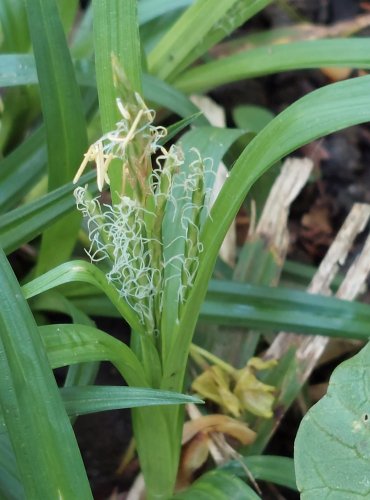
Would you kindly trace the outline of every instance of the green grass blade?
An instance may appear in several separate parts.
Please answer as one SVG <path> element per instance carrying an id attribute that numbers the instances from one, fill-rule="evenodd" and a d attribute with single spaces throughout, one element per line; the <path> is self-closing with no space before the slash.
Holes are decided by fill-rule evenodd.
<path id="1" fill-rule="evenodd" d="M 167 83 L 151 75 L 145 74 L 142 76 L 143 93 L 146 100 L 166 108 L 183 117 L 199 112 L 199 110 L 184 94 Z M 26 85 L 37 84 L 38 80 L 34 57 L 30 54 L 8 54 L 4 55 L 0 55 L 0 87 L 11 87 L 21 85 Z M 94 65 L 86 59 L 74 61 L 77 82 L 82 86 L 96 87 L 96 82 L 94 69 Z M 208 125 L 208 121 L 204 117 L 200 117 L 197 122 L 198 125 Z M 115 104 L 112 107 L 112 113 L 117 111 Z"/>
<path id="2" fill-rule="evenodd" d="M 91 327 L 95 327 L 95 323 L 85 312 L 78 308 L 66 297 L 57 291 L 47 291 L 49 292 L 32 299 L 32 306 L 31 308 L 33 312 L 48 311 L 53 311 L 68 315 L 74 323 L 86 325 Z"/>
<path id="3" fill-rule="evenodd" d="M 68 34 L 73 26 L 75 19 L 79 6 L 79 0 L 58 0 L 58 6 L 60 18 L 66 35 Z"/>
<path id="4" fill-rule="evenodd" d="M 183 195 L 182 176 L 188 174 L 190 165 L 197 157 L 195 151 L 199 152 L 202 158 L 207 158 L 207 172 L 204 179 L 204 184 L 207 189 L 211 190 L 213 186 L 220 161 L 233 142 L 237 140 L 244 132 L 236 129 L 227 129 L 215 127 L 199 127 L 188 132 L 182 136 L 179 142 L 184 152 L 184 163 L 181 169 L 181 173 L 174 179 L 181 184 L 173 193 L 177 198 L 176 207 L 171 204 L 167 204 L 162 228 L 164 249 L 164 258 L 168 263 L 177 255 L 185 252 L 186 230 L 181 223 L 180 217 L 181 211 L 191 200 Z M 176 342 L 176 338 L 173 334 L 173 325 L 177 322 L 178 312 L 178 302 L 174 298 L 181 286 L 181 276 L 175 266 L 166 266 L 164 270 L 164 280 L 167 284 L 164 289 L 163 300 L 166 305 L 162 313 L 161 328 L 162 357 L 165 358 L 168 350 L 173 342 Z M 200 221 L 203 222 L 203 214 L 200 214 Z M 175 240 L 176 244 L 169 244 Z"/>
<path id="5" fill-rule="evenodd" d="M 114 78 L 112 64 L 112 54 L 116 58 L 117 62 L 124 71 L 132 90 L 141 93 L 141 56 L 135 0 L 93 0 L 93 15 L 96 76 L 99 100 L 102 128 L 104 133 L 112 130 L 119 119 L 119 115 L 116 104 L 117 90 L 114 84 Z"/>
<path id="6" fill-rule="evenodd" d="M 201 117 L 202 113 L 198 112 L 171 125 L 167 128 L 167 132 L 166 136 L 159 140 L 158 143 L 162 146 L 168 143 L 171 139 L 177 135 L 184 129 L 188 126 L 191 125 Z"/>
<path id="7" fill-rule="evenodd" d="M 6 431 L 2 432 L 0 430 L 0 498 L 8 500 L 26 500 L 24 490 L 20 479 L 17 465 L 12 446 Z M 1 412 L 0 414 L 0 423 L 3 419 Z M 1 422 L 0 427 L 1 429 Z"/>
<path id="8" fill-rule="evenodd" d="M 345 67 L 369 69 L 370 61 L 368 56 L 370 48 L 370 38 L 353 38 L 351 39 L 339 39 L 308 41 L 263 47 L 235 54 L 210 63 L 204 64 L 191 69 L 179 77 L 175 84 L 178 89 L 186 93 L 197 92 L 203 92 L 227 83 L 284 71 L 322 67 Z"/>
<path id="9" fill-rule="evenodd" d="M 0 57 L 0 87 L 9 87 L 38 84 L 38 77 L 36 68 L 35 57 L 31 54 L 2 54 Z M 96 87 L 94 66 L 92 62 L 86 59 L 82 59 L 73 61 L 76 78 L 79 84 L 79 85 L 87 87 Z M 178 91 L 177 91 L 180 95 L 182 94 Z"/>
<path id="10" fill-rule="evenodd" d="M 43 127 L 41 127 L 28 138 L 19 146 L 0 162 L 0 214 L 14 207 L 29 190 L 39 179 L 42 174 L 46 169 L 46 148 L 44 144 L 45 134 Z"/>
<path id="11" fill-rule="evenodd" d="M 28 498 L 92 498 L 82 460 L 51 369 L 34 320 L 15 277 L 2 250 L 0 256 L 0 301 L 2 305 L 0 312 L 0 332 L 1 336 L 0 363 L 1 374 L 0 383 L 0 401 L 4 418 L 16 457 L 25 492 Z"/>
<path id="12" fill-rule="evenodd" d="M 69 181 L 73 177 L 87 145 L 85 120 L 81 98 L 68 48 L 59 17 L 57 7 L 54 0 L 28 0 L 28 13 L 41 97 L 48 144 L 48 151 L 50 167 L 49 189 L 54 189 Z"/>
<path id="13" fill-rule="evenodd" d="M 55 291 L 44 294 L 38 299 L 36 308 L 33 300 L 32 309 L 33 313 L 37 311 L 46 311 L 45 306 L 51 303 L 53 308 L 59 312 L 66 314 L 70 316 L 74 324 L 81 324 L 86 326 L 95 327 L 95 323 L 82 311 L 77 308 L 66 298 L 61 294 Z M 94 362 L 80 363 L 69 366 L 67 374 L 64 381 L 64 387 L 90 385 L 94 383 L 100 366 L 99 360 Z"/>
<path id="14" fill-rule="evenodd" d="M 76 30 L 72 34 L 71 49 L 71 53 L 73 57 L 78 59 L 92 56 L 94 51 L 93 34 L 93 11 L 91 3 L 85 10 Z"/>
<path id="15" fill-rule="evenodd" d="M 150 72 L 163 79 L 171 79 L 175 73 L 195 60 L 245 21 L 267 5 L 272 0 L 255 0 L 248 2 L 241 0 L 198 0 L 186 11 L 163 37 L 148 56 L 148 64 Z"/>
<path id="16" fill-rule="evenodd" d="M 26 10 L 24 0 L 2 0 L 0 3 L 0 20 L 2 40 L 1 47 L 1 52 L 23 52 L 28 50 L 30 45 L 30 41 L 27 20 Z"/>
<path id="17" fill-rule="evenodd" d="M 274 0 L 252 0 L 251 2 L 247 2 L 244 0 L 239 0 L 226 14 L 210 31 L 201 41 L 196 47 L 195 50 L 191 51 L 188 55 L 176 69 L 175 74 L 179 74 L 191 66 L 198 59 L 204 55 L 207 59 L 207 51 L 217 44 L 220 41 L 226 37 L 232 35 L 236 29 L 246 23 L 249 19 L 262 10 Z"/>
<path id="18" fill-rule="evenodd" d="M 116 124 L 121 118 L 116 102 L 117 96 L 128 102 L 134 102 L 134 92 L 142 94 L 141 67 L 141 52 L 137 16 L 137 0 L 93 0 L 94 38 L 96 77 L 102 130 L 106 133 L 114 129 Z M 110 189 L 113 202 L 117 202 L 122 185 L 122 171 L 120 163 L 117 159 L 110 167 Z"/>
<path id="19" fill-rule="evenodd" d="M 48 187 L 51 191 L 63 185 L 72 179 L 87 148 L 87 139 L 84 112 L 79 88 L 77 84 L 69 51 L 55 0 L 26 0 L 30 31 L 36 63 L 40 92 L 42 108 L 46 131 L 48 151 Z M 74 212 L 56 223 L 53 227 L 46 231 L 43 236 L 37 267 L 38 274 L 59 263 L 68 257 L 74 246 L 80 222 L 80 214 Z M 58 240 L 58 247 L 54 245 Z"/>
<path id="20" fill-rule="evenodd" d="M 133 386 L 148 387 L 148 383 L 145 378 L 144 373 L 144 369 L 134 353 L 127 345 L 102 331 L 90 326 L 85 325 L 67 324 L 51 325 L 41 326 L 39 330 L 47 352 L 51 366 L 55 368 L 63 366 L 94 361 L 109 361 L 114 365 L 129 385 Z"/>
<path id="21" fill-rule="evenodd" d="M 220 467 L 220 469 L 246 479 L 246 472 L 243 466 L 244 463 L 245 465 L 256 480 L 260 480 L 284 486 L 293 490 L 297 491 L 295 476 L 294 464 L 293 459 L 281 456 L 258 455 L 245 458 L 241 458 L 241 461 L 233 460 Z"/>
<path id="22" fill-rule="evenodd" d="M 163 79 L 167 79 L 176 69 L 188 55 L 192 51 L 194 50 L 201 41 L 238 0 L 226 0 L 222 2 L 215 0 L 199 0 L 186 10 L 183 14 L 159 42 L 148 56 L 148 64 L 150 72 Z"/>
<path id="23" fill-rule="evenodd" d="M 317 270 L 314 266 L 288 260 L 284 262 L 282 281 L 286 283 L 293 283 L 296 285 L 301 285 L 306 289 L 315 274 Z M 342 273 L 339 273 L 334 279 L 331 286 L 334 292 L 338 289 L 344 277 Z"/>
<path id="24" fill-rule="evenodd" d="M 227 500 L 231 499 L 236 500 L 258 500 L 260 498 L 251 488 L 238 478 L 236 476 L 220 470 L 214 470 L 203 475 L 190 486 L 190 488 L 172 497 L 171 500 Z"/>
<path id="25" fill-rule="evenodd" d="M 140 26 L 156 18 L 175 10 L 181 9 L 190 5 L 195 2 L 192 0 L 176 0 L 176 3 L 172 0 L 140 0 L 138 3 L 138 15 Z"/>
<path id="26" fill-rule="evenodd" d="M 105 274 L 96 266 L 88 262 L 82 261 L 74 261 L 65 263 L 49 271 L 23 286 L 23 291 L 26 297 L 30 298 L 61 285 L 76 281 L 91 284 L 104 292 L 123 317 L 124 317 L 134 331 L 143 332 L 143 326 L 140 322 L 137 314 L 121 297 L 117 289 L 107 281 Z"/>
<path id="27" fill-rule="evenodd" d="M 94 42 L 93 41 L 93 10 L 91 4 L 85 11 L 82 20 L 73 36 L 72 46 L 71 51 L 75 58 L 86 57 L 92 54 Z M 173 10 L 179 10 L 191 4 L 194 0 L 177 0 L 174 2 L 171 0 L 141 0 L 138 4 L 138 21 L 139 25 L 145 24 Z"/>
<path id="28" fill-rule="evenodd" d="M 315 334 L 341 338 L 367 340 L 369 336 L 368 327 L 370 320 L 370 309 L 369 305 L 356 302 L 344 302 L 336 298 L 309 294 L 305 292 L 286 288 L 275 288 L 230 282 L 220 282 L 210 281 L 209 290 L 200 312 L 200 320 L 206 322 L 228 326 L 239 326 L 247 329 L 256 328 L 266 331 L 291 330 L 298 333 Z M 70 297 L 74 304 L 88 314 L 99 316 L 118 317 L 117 311 L 102 295 L 94 294 L 88 294 L 83 290 L 75 290 Z M 48 310 L 57 310 L 50 303 Z"/>
<path id="29" fill-rule="evenodd" d="M 148 101 L 153 102 L 170 110 L 182 117 L 185 117 L 199 112 L 199 109 L 183 94 L 167 83 L 151 75 L 143 74 L 143 88 L 144 96 Z M 197 125 L 208 125 L 209 123 L 207 119 L 203 116 L 200 116 L 197 121 Z"/>
<path id="30" fill-rule="evenodd" d="M 269 123 L 246 148 L 235 164 L 210 214 L 218 222 L 217 229 L 210 218 L 204 230 L 203 239 L 205 245 L 212 241 L 213 246 L 216 240 L 221 243 L 223 236 L 251 186 L 268 168 L 285 155 L 312 140 L 349 126 L 370 120 L 370 77 L 366 76 L 327 86 L 309 94 L 293 104 Z M 201 258 L 206 259 L 207 249 Z"/>
<path id="31" fill-rule="evenodd" d="M 61 393 L 67 413 L 71 416 L 76 416 L 80 415 L 112 410 L 137 407 L 167 405 L 191 403 L 202 403 L 202 400 L 195 397 L 166 391 L 162 391 L 149 388 L 123 387 L 110 386 L 88 386 L 84 387 L 73 387 L 61 389 Z"/>
<path id="32" fill-rule="evenodd" d="M 266 330 L 289 330 L 298 332 L 367 340 L 369 335 L 366 325 L 370 319 L 370 305 L 340 300 L 333 297 L 325 297 L 287 288 L 277 288 L 251 285 L 231 282 L 211 281 L 209 285 L 206 299 L 201 311 L 201 319 L 225 325 L 244 326 Z"/>
<path id="33" fill-rule="evenodd" d="M 56 219 L 76 209 L 75 200 L 72 193 L 75 186 L 70 183 L 45 195 L 37 200 L 26 205 L 21 206 L 5 214 L 0 216 L 0 244 L 6 253 L 10 253 L 23 244 L 28 242 L 40 234 L 47 227 L 54 223 Z M 80 184 L 83 184 L 94 179 L 96 173 L 92 172 L 81 178 Z"/>
<path id="34" fill-rule="evenodd" d="M 207 287 L 218 252 L 218 250 L 229 227 L 251 186 L 272 165 L 295 149 L 317 138 L 349 126 L 370 120 L 370 75 L 326 86 L 302 98 L 271 121 L 250 143 L 236 162 L 211 211 L 211 216 L 205 223 L 201 236 L 205 251 L 201 254 L 197 278 L 191 294 L 184 308 L 179 330 L 171 355 L 167 358 L 164 370 L 168 385 L 162 385 L 166 389 L 171 388 L 174 373 L 182 373 L 185 368 L 184 361 L 181 367 L 178 352 L 186 352 L 191 340 L 191 335 L 197 319 L 195 311 L 199 311 L 206 293 Z"/>

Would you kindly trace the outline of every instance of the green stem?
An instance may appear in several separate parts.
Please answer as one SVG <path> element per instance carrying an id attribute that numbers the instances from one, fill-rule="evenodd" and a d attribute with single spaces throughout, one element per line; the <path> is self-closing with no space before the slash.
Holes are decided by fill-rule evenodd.
<path id="1" fill-rule="evenodd" d="M 147 500 L 168 500 L 173 494 L 176 481 L 181 449 L 181 440 L 183 424 L 183 406 L 176 405 L 166 407 L 162 406 L 147 408 L 136 408 L 132 410 L 132 416 L 133 428 L 142 472 L 144 476 Z M 133 338 L 131 346 L 141 360 L 153 356 L 152 348 L 147 343 L 139 342 Z M 179 392 L 183 391 L 184 370 L 171 381 L 171 389 Z M 186 350 L 183 355 L 185 362 L 188 354 Z M 159 388 L 163 388 L 163 376 Z"/>
<path id="2" fill-rule="evenodd" d="M 181 445 L 181 436 L 183 420 L 183 410 L 176 406 L 159 406 L 150 408 L 139 408 L 133 409 L 132 414 L 133 428 L 139 456 L 141 469 L 143 473 L 146 487 L 147 500 L 167 500 L 172 497 L 175 486 L 178 468 Z"/>

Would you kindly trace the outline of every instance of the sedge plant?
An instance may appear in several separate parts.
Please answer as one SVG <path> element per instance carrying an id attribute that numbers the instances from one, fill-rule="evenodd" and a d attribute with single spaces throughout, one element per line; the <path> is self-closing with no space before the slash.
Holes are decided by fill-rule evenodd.
<path id="1" fill-rule="evenodd" d="M 155 112 L 148 108 L 138 93 L 131 93 L 124 102 L 117 98 L 117 106 L 121 116 L 115 129 L 105 134 L 89 148 L 75 178 L 76 183 L 89 161 L 94 161 L 96 165 L 98 190 L 102 191 L 106 183 L 118 187 L 111 198 L 111 203 L 104 203 L 92 195 L 87 185 L 75 188 L 76 203 L 85 218 L 91 244 L 88 254 L 93 262 L 100 262 L 106 274 L 106 279 L 134 314 L 132 347 L 145 368 L 147 380 L 153 388 L 182 389 L 188 349 L 177 351 L 178 336 L 183 333 L 182 314 L 187 300 L 196 280 L 202 248 L 200 237 L 202 226 L 209 215 L 210 181 L 213 177 L 212 161 L 202 158 L 197 150 L 186 152 L 191 161 L 185 164 L 185 155 L 180 146 L 173 145 L 167 149 L 162 144 L 167 129 L 153 125 Z M 179 408 L 175 407 L 170 412 L 162 409 L 133 411 L 135 437 L 148 491 L 149 498 L 167 498 L 173 491 L 179 458 L 182 415 Z M 176 352 L 176 370 L 169 374 L 164 371 L 168 358 Z M 153 449 L 157 457 L 153 461 Z"/>
<path id="2" fill-rule="evenodd" d="M 104 270 L 106 284 L 125 306 L 122 312 L 132 328 L 132 349 L 144 368 L 146 382 L 151 388 L 182 392 L 185 373 L 191 341 L 220 245 L 229 225 L 253 182 L 286 151 L 320 132 L 309 130 L 297 140 L 293 132 L 296 117 L 304 110 L 308 117 L 312 96 L 303 99 L 269 124 L 240 156 L 213 207 L 209 209 L 209 197 L 214 175 L 212 162 L 202 157 L 197 150 L 183 151 L 180 146 L 174 145 L 167 149 L 162 146 L 166 130 L 153 124 L 154 112 L 148 108 L 137 92 L 126 92 L 125 98 L 116 102 L 121 118 L 114 129 L 106 133 L 88 149 L 75 180 L 79 177 L 89 161 L 96 162 L 98 187 L 101 191 L 106 183 L 110 185 L 112 203 L 105 203 L 91 194 L 88 187 L 78 187 L 75 191 L 77 206 L 85 217 L 91 244 L 88 252 L 92 261 L 98 261 Z M 148 499 L 170 498 L 174 490 L 179 460 L 183 414 L 181 406 L 138 408 L 133 410 L 134 433 L 147 492 Z M 323 105 L 322 113 L 330 111 L 337 97 L 346 92 L 346 86 L 354 81 L 336 85 L 334 95 L 327 89 L 322 90 L 313 98 Z M 282 126 L 287 142 L 268 150 L 263 147 L 265 141 L 274 136 L 283 136 Z M 358 86 L 357 105 L 363 103 L 362 84 L 367 85 L 368 77 L 357 81 Z M 355 119 L 352 113 L 343 114 L 341 124 L 350 124 Z M 333 124 L 323 121 L 320 131 L 332 129 Z M 255 168 L 246 173 L 245 167 L 251 161 Z"/>
<path id="3" fill-rule="evenodd" d="M 46 270 L 67 259 L 74 243 L 78 225 L 65 219 L 63 228 L 44 238 L 37 278 L 23 288 L 24 295 L 29 298 L 62 284 L 74 281 L 86 281 L 102 289 L 133 329 L 131 349 L 85 324 L 43 327 L 43 338 L 52 367 L 105 359 L 113 360 L 130 386 L 181 391 L 192 337 L 222 240 L 251 186 L 274 163 L 305 143 L 345 127 L 370 120 L 369 76 L 365 76 L 328 86 L 308 95 L 288 108 L 259 132 L 237 160 L 211 211 L 208 202 L 215 165 L 196 150 L 183 150 L 177 146 L 164 149 L 164 130 L 154 126 L 154 112 L 145 105 L 141 96 L 153 89 L 142 87 L 141 54 L 134 0 L 92 0 L 96 81 L 103 135 L 87 150 L 82 169 L 91 161 L 96 161 L 98 190 L 110 183 L 110 196 L 96 197 L 94 184 L 78 186 L 75 192 L 78 208 L 85 217 L 91 242 L 89 253 L 93 263 L 71 261 L 41 275 Z M 0 225 L 0 243 L 8 253 L 32 239 L 71 210 L 69 186 L 64 184 L 71 178 L 85 147 L 84 113 L 78 87 L 95 85 L 94 78 L 85 77 L 81 69 L 74 70 L 55 1 L 29 0 L 26 4 L 37 71 L 24 75 L 15 54 L 4 54 L 3 64 L 13 64 L 3 79 L 8 86 L 39 83 L 48 147 L 50 193 L 3 216 Z M 189 69 L 191 63 L 236 27 L 267 5 L 269 0 L 246 1 L 242 0 L 197 0 L 178 20 L 148 55 L 148 72 L 188 93 L 233 80 L 291 68 L 332 65 L 368 68 L 368 39 L 336 40 L 289 44 L 275 48 L 268 47 Z M 133 409 L 134 432 L 149 499 L 171 498 L 176 479 L 183 414 L 180 406 Z M 21 150 L 23 161 L 17 156 L 9 159 L 8 170 L 16 173 L 16 186 L 24 179 L 18 167 L 31 157 L 43 139 L 44 130 L 40 130 Z M 124 69 L 125 91 L 116 91 L 112 70 L 112 53 Z M 37 476 L 38 459 L 29 459 L 23 477 L 47 486 L 47 478 Z M 17 460 L 22 462 L 25 444 L 30 451 L 32 432 L 25 431 L 23 440 L 18 441 Z M 7 52 L 23 51 L 22 58 L 32 69 L 34 62 L 27 53 L 30 42 L 20 48 L 8 45 Z M 170 106 L 171 93 L 162 105 L 177 111 L 183 95 L 177 92 L 174 107 Z M 1 394 L 2 409 L 6 409 L 8 389 L 4 378 Z M 69 478 L 80 470 L 72 465 L 63 475 L 66 483 L 72 484 Z M 74 52 L 86 64 L 90 55 L 74 45 Z M 24 9 L 23 1 L 4 2 L 8 9 Z M 19 417 L 18 428 L 11 429 L 11 418 L 8 426 L 9 433 L 16 437 L 23 425 Z M 5 331 L 12 342 L 10 313 Z M 13 375 L 24 365 L 17 362 L 12 369 Z M 50 401 L 50 390 L 47 398 L 40 398 L 40 404 Z M 23 407 L 26 414 L 29 407 L 27 400 Z M 63 498 L 74 498 L 76 493 L 68 494 Z M 32 377 L 33 384 L 42 377 Z M 18 191 L 18 201 L 24 191 Z"/>

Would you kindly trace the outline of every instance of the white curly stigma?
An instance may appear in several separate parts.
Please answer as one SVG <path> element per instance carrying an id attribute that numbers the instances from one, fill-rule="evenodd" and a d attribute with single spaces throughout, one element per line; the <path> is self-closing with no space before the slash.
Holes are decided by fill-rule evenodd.
<path id="1" fill-rule="evenodd" d="M 153 320 L 151 308 L 154 296 L 157 290 L 156 278 L 160 277 L 160 270 L 153 266 L 152 257 L 148 247 L 150 242 L 160 243 L 159 241 L 146 235 L 144 215 L 150 213 L 129 197 L 122 197 L 119 203 L 112 206 L 105 204 L 101 205 L 98 199 L 90 199 L 86 188 L 78 187 L 75 191 L 77 206 L 87 220 L 88 229 L 91 246 L 87 252 L 92 261 L 110 260 L 110 269 L 106 275 L 109 282 L 113 283 L 121 296 L 139 315 L 142 322 L 151 324 Z"/>
<path id="2" fill-rule="evenodd" d="M 86 219 L 88 233 L 91 244 L 87 252 L 92 261 L 104 261 L 108 270 L 106 274 L 107 280 L 114 285 L 120 295 L 136 312 L 148 331 L 154 333 L 158 331 L 164 296 L 168 297 L 168 290 L 171 290 L 171 297 L 178 302 L 180 309 L 193 285 L 199 267 L 199 254 L 204 250 L 200 241 L 200 228 L 204 214 L 208 214 L 210 189 L 204 182 L 212 171 L 211 159 L 202 160 L 198 151 L 194 149 L 195 159 L 185 170 L 183 152 L 179 146 L 171 146 L 168 151 L 158 142 L 166 133 L 166 128 L 153 126 L 154 112 L 146 107 L 140 96 L 136 95 L 137 106 L 128 108 L 118 99 L 117 105 L 122 117 L 115 129 L 102 137 L 90 147 L 75 178 L 76 182 L 89 161 L 96 161 L 98 189 L 102 190 L 105 182 L 109 183 L 108 166 L 113 159 L 121 159 L 123 167 L 133 159 L 128 157 L 127 147 L 132 142 L 141 148 L 139 153 L 135 152 L 134 173 L 140 178 L 144 189 L 127 191 L 123 189 L 118 202 L 111 205 L 101 203 L 98 198 L 92 198 L 86 187 L 79 187 L 74 191 L 77 207 Z M 169 228 L 163 225 L 172 221 L 178 229 L 171 238 Z M 151 154 L 157 152 L 156 169 L 151 169 Z"/>

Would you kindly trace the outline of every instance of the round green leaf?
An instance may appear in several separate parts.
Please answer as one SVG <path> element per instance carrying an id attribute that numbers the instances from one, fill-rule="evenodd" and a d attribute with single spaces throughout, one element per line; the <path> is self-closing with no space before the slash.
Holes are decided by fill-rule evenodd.
<path id="1" fill-rule="evenodd" d="M 324 398 L 311 408 L 304 418 L 300 426 L 295 443 L 295 461 L 297 485 L 302 494 L 301 498 L 305 500 L 331 499 L 336 500 L 352 500 L 370 498 L 370 344 L 368 344 L 353 358 L 343 363 L 336 369 L 331 377 L 327 394 Z"/>

